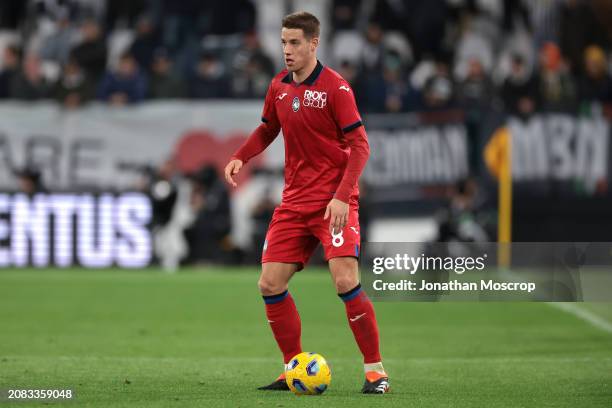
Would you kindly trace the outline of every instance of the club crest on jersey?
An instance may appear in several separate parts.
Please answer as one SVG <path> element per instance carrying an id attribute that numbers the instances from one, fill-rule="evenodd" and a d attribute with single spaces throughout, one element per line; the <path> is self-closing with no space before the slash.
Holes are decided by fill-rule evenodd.
<path id="1" fill-rule="evenodd" d="M 327 93 L 323 91 L 309 90 L 305 90 L 304 94 L 304 98 L 303 105 L 306 107 L 324 108 L 326 105 L 327 97 Z"/>
<path id="2" fill-rule="evenodd" d="M 293 98 L 292 104 L 292 108 L 294 112 L 297 112 L 299 110 L 300 104 L 299 98 L 297 96 Z"/>

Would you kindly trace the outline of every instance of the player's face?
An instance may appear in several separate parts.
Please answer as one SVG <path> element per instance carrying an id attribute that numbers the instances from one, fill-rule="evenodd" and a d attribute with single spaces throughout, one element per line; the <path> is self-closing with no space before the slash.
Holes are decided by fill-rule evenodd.
<path id="1" fill-rule="evenodd" d="M 289 72 L 294 72 L 302 70 L 314 57 L 316 60 L 316 49 L 319 39 L 315 37 L 311 39 L 306 38 L 302 29 L 296 29 L 282 28 L 281 39 L 285 64 Z"/>

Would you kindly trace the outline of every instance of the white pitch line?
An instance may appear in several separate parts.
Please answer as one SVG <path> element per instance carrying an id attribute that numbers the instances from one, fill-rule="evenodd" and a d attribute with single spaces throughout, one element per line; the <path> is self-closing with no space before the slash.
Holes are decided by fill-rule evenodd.
<path id="1" fill-rule="evenodd" d="M 475 356 L 471 357 L 424 357 L 386 358 L 384 362 L 394 364 L 398 363 L 427 364 L 435 363 L 460 364 L 472 363 L 477 364 L 489 363 L 493 364 L 506 363 L 522 363 L 527 362 L 550 363 L 556 363 L 599 362 L 612 362 L 612 358 L 590 357 L 538 357 L 530 356 L 526 357 L 512 356 L 498 356 L 480 357 Z M 195 359 L 184 357 L 151 357 L 147 356 L 125 357 L 95 356 L 41 356 L 19 355 L 10 355 L 4 357 L 9 359 L 16 360 L 26 359 L 37 360 L 43 359 L 48 360 L 73 360 L 77 362 L 85 360 L 132 362 L 136 361 L 145 362 L 168 363 L 181 363 L 179 364 L 191 363 L 195 365 L 199 365 L 203 363 L 226 363 L 233 364 L 234 362 L 253 363 L 257 364 L 275 362 L 274 358 L 252 357 L 204 357 Z M 334 358 L 333 362 L 354 362 L 360 360 L 357 358 Z"/>
<path id="2" fill-rule="evenodd" d="M 550 306 L 561 310 L 589 323 L 593 326 L 601 330 L 612 334 L 612 323 L 604 319 L 596 314 L 585 309 L 581 308 L 577 305 L 573 303 L 557 302 L 546 302 Z"/>

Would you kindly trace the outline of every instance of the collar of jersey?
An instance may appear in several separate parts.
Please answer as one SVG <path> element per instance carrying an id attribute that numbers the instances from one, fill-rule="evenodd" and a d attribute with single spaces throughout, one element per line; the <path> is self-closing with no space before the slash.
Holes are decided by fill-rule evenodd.
<path id="1" fill-rule="evenodd" d="M 301 83 L 295 83 L 296 86 L 303 84 L 310 86 L 312 86 L 315 82 L 321 73 L 324 67 L 321 62 L 317 59 L 317 64 L 315 68 L 311 74 Z M 286 76 L 282 80 L 282 82 L 289 84 L 293 83 L 292 73 L 288 72 Z"/>

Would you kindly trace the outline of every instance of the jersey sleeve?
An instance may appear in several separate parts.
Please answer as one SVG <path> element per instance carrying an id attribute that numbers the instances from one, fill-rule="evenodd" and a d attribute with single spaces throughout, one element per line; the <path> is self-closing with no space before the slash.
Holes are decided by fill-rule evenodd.
<path id="1" fill-rule="evenodd" d="M 344 80 L 335 85 L 338 87 L 332 92 L 332 112 L 334 119 L 339 127 L 342 129 L 343 133 L 347 133 L 354 129 L 355 129 L 362 125 L 362 121 L 357 108 L 354 95 L 352 89 Z"/>
<path id="2" fill-rule="evenodd" d="M 347 142 L 351 149 L 346 168 L 341 181 L 334 196 L 337 199 L 349 204 L 350 197 L 356 189 L 360 175 L 361 175 L 369 157 L 370 151 L 366 133 L 363 126 L 359 125 L 346 134 Z"/>
<path id="3" fill-rule="evenodd" d="M 332 104 L 332 111 L 337 124 L 345 135 L 345 139 L 351 150 L 343 177 L 333 198 L 349 204 L 350 197 L 356 189 L 359 178 L 367 162 L 370 152 L 366 134 L 356 104 L 353 92 L 349 85 L 342 80 L 337 86 L 333 93 Z"/>
<path id="4" fill-rule="evenodd" d="M 242 146 L 232 155 L 231 159 L 239 159 L 245 164 L 252 158 L 259 154 L 267 148 L 277 136 L 280 130 L 280 124 L 276 113 L 275 102 L 274 82 L 271 82 L 266 95 L 262 116 L 262 122 L 252 133 Z"/>

